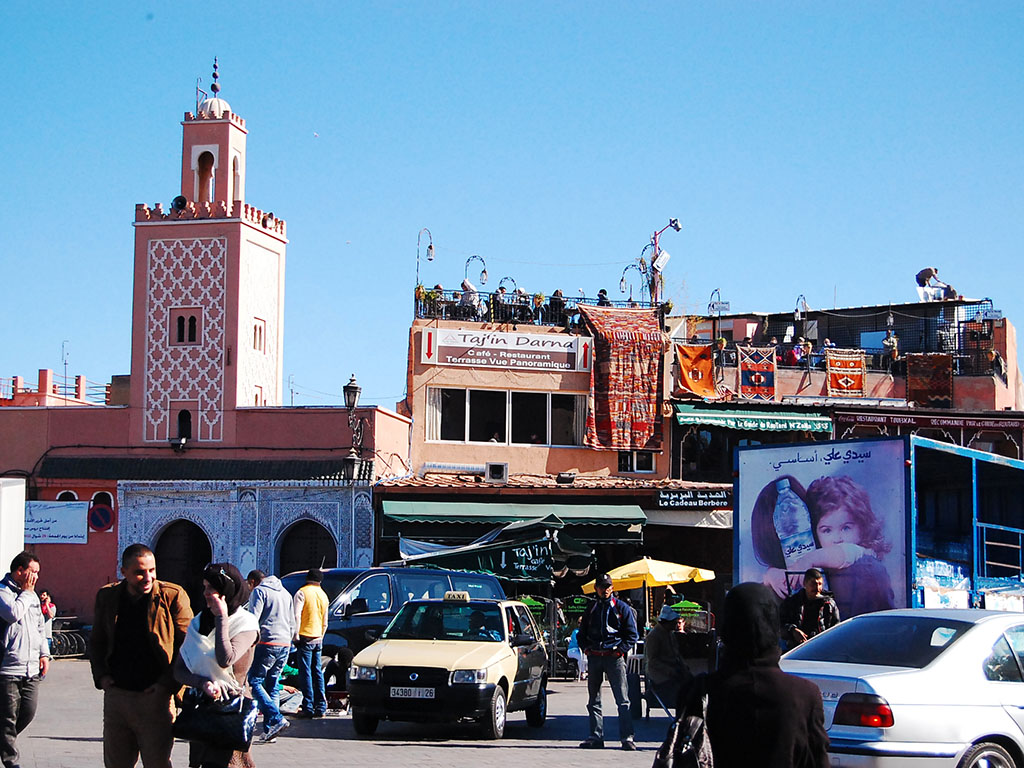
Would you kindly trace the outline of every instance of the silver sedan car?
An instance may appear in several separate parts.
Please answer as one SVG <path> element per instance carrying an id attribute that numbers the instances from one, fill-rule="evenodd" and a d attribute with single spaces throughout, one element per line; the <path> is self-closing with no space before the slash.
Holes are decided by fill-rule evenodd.
<path id="1" fill-rule="evenodd" d="M 987 768 L 1024 768 L 1024 614 L 993 611 L 942 609 L 903 609 L 862 615 L 844 622 L 782 656 L 781 668 L 815 683 L 822 693 L 832 766 Z"/>

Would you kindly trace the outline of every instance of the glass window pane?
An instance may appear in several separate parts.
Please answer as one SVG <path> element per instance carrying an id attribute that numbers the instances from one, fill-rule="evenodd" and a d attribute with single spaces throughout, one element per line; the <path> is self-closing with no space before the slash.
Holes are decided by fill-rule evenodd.
<path id="1" fill-rule="evenodd" d="M 543 393 L 512 392 L 511 397 L 512 410 L 511 419 L 512 443 L 527 444 L 547 444 L 547 395 Z"/>
<path id="2" fill-rule="evenodd" d="M 991 653 L 985 660 L 983 664 L 983 669 L 986 679 L 996 681 L 1021 682 L 1021 675 L 1014 655 L 1005 637 L 1001 637 L 994 646 Z"/>
<path id="3" fill-rule="evenodd" d="M 441 419 L 440 440 L 465 441 L 465 409 L 466 391 L 459 389 L 441 389 Z"/>
<path id="4" fill-rule="evenodd" d="M 629 472 L 633 471 L 632 462 L 632 452 L 619 452 L 618 457 L 618 472 Z"/>
<path id="5" fill-rule="evenodd" d="M 367 612 L 386 611 L 390 604 L 390 584 L 388 574 L 379 573 L 370 576 L 357 585 L 348 595 L 350 601 L 360 598 L 366 600 Z"/>
<path id="6" fill-rule="evenodd" d="M 506 392 L 489 390 L 469 390 L 469 440 L 475 442 L 491 442 L 506 443 Z"/>
<path id="7" fill-rule="evenodd" d="M 577 395 L 551 394 L 551 445 L 568 446 L 577 444 L 576 405 Z"/>
<path id="8" fill-rule="evenodd" d="M 654 472 L 654 452 L 638 451 L 636 454 L 636 462 L 635 466 L 637 472 Z"/>

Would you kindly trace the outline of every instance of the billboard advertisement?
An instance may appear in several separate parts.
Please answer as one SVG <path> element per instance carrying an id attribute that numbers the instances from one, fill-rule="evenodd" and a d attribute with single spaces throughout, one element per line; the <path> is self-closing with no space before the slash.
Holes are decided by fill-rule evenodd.
<path id="1" fill-rule="evenodd" d="M 833 441 L 810 444 L 738 448 L 734 515 L 735 569 L 739 581 L 765 582 L 780 598 L 802 587 L 803 571 L 814 566 L 824 573 L 826 590 L 833 593 L 842 619 L 863 613 L 908 605 L 906 548 L 907 524 L 907 485 L 906 444 L 903 438 L 890 439 Z"/>

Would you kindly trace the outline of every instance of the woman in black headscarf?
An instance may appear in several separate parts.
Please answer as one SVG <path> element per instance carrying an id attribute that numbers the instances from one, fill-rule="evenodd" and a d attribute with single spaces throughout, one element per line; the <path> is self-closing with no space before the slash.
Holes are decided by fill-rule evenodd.
<path id="1" fill-rule="evenodd" d="M 248 584 L 236 567 L 228 562 L 208 565 L 203 574 L 205 607 L 191 622 L 174 669 L 175 677 L 180 683 L 196 688 L 214 700 L 233 695 L 244 687 L 259 631 L 258 620 L 246 609 L 249 593 Z M 249 752 L 220 748 L 198 741 L 190 741 L 189 766 L 205 768 L 250 768 L 254 765 Z"/>
<path id="2" fill-rule="evenodd" d="M 707 730 L 711 743 L 716 768 L 745 768 L 756 765 L 762 768 L 827 768 L 829 764 L 822 701 L 819 689 L 811 682 L 785 673 L 779 667 L 779 619 L 777 601 L 769 587 L 756 583 L 743 583 L 730 590 L 726 597 L 721 632 L 724 648 L 720 668 L 706 677 L 707 707 Z M 699 686 L 693 686 L 687 704 L 687 713 L 700 713 Z"/>

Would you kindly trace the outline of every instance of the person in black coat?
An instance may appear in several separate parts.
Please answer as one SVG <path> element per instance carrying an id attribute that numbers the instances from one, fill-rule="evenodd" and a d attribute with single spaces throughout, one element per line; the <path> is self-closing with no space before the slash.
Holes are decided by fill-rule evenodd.
<path id="1" fill-rule="evenodd" d="M 707 727 L 716 768 L 829 768 L 821 692 L 812 682 L 785 673 L 779 667 L 779 618 L 777 602 L 770 588 L 758 583 L 743 583 L 730 590 L 726 597 L 721 631 L 724 647 L 721 669 L 706 676 L 705 687 L 708 696 Z M 700 713 L 699 685 L 694 685 L 686 696 L 686 712 Z"/>

